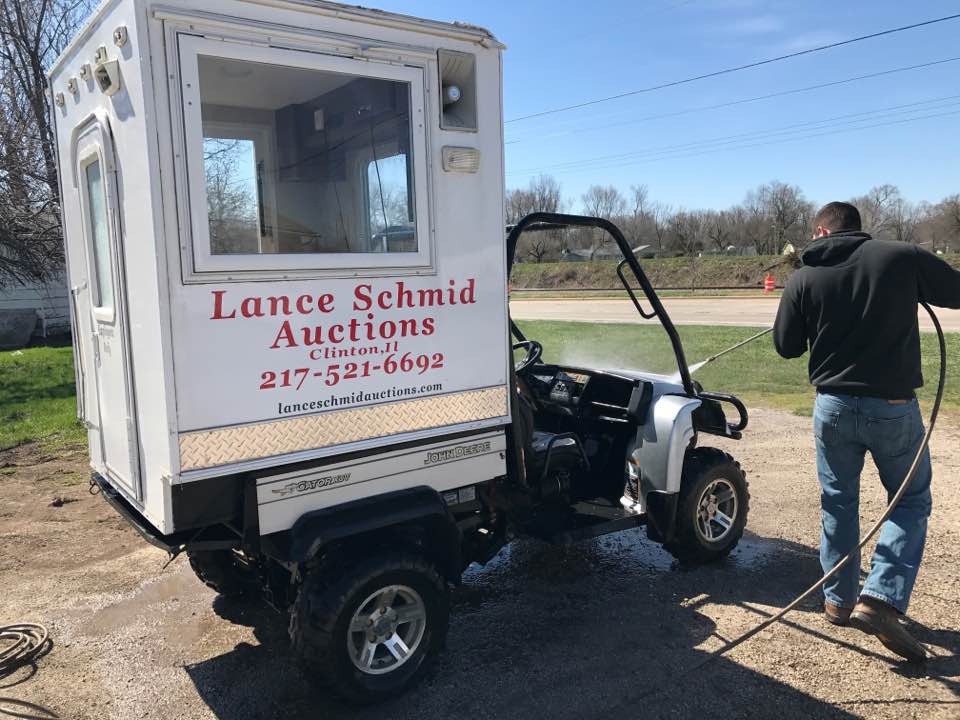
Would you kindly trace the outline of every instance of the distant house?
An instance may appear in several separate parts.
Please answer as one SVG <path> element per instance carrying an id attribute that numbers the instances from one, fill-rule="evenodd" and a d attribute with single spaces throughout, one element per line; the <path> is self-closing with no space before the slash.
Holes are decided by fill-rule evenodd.
<path id="1" fill-rule="evenodd" d="M 571 249 L 566 249 L 561 253 L 560 260 L 562 262 L 582 262 L 589 261 L 590 257 L 588 252 L 569 250 Z"/>
<path id="2" fill-rule="evenodd" d="M 37 320 L 33 332 L 33 336 L 46 337 L 69 333 L 71 324 L 69 306 L 68 290 L 65 279 L 61 277 L 44 284 L 36 283 L 24 285 L 17 283 L 10 283 L 0 286 L 0 312 L 7 310 L 36 310 Z"/>

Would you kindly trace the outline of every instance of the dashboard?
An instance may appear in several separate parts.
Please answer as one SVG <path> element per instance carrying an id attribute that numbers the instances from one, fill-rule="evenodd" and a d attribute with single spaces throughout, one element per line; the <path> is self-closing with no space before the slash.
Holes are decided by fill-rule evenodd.
<path id="1" fill-rule="evenodd" d="M 639 390 L 641 396 L 653 393 L 642 392 L 644 382 L 600 372 L 549 365 L 536 365 L 525 376 L 532 393 L 543 410 L 556 414 L 615 423 L 628 423 L 631 406 Z"/>

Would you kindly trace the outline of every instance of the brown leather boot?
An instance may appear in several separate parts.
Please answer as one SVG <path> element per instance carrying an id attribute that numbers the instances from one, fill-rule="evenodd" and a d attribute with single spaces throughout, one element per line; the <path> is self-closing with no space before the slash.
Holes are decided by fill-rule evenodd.
<path id="1" fill-rule="evenodd" d="M 827 621 L 835 625 L 842 626 L 847 626 L 852 612 L 852 608 L 845 608 L 835 605 L 828 601 L 824 601 L 824 615 Z"/>
<path id="2" fill-rule="evenodd" d="M 901 623 L 898 611 L 887 603 L 867 596 L 861 596 L 860 601 L 852 611 L 849 621 L 850 626 L 875 636 L 888 650 L 911 662 L 918 663 L 923 662 L 927 656 L 925 648 L 906 629 Z"/>

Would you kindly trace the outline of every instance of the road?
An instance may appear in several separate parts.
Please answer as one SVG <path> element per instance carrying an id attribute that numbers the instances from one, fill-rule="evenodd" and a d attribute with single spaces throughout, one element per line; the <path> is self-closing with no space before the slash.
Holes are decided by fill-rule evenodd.
<path id="1" fill-rule="evenodd" d="M 102 499 L 88 494 L 85 481 L 86 452 L 51 457 L 25 446 L 0 455 L 0 619 L 44 621 L 55 644 L 32 675 L 28 669 L 0 682 L 0 718 L 6 696 L 37 703 L 70 720 L 314 720 L 446 720 L 450 718 L 549 720 L 717 719 L 850 720 L 956 719 L 960 702 L 960 634 L 957 630 L 960 579 L 960 496 L 950 481 L 960 469 L 960 427 L 945 417 L 933 438 L 934 506 L 926 555 L 910 609 L 911 627 L 936 655 L 922 669 L 897 663 L 877 641 L 852 629 L 827 625 L 816 599 L 806 603 L 784 625 L 766 631 L 707 667 L 695 669 L 709 651 L 784 605 L 818 577 L 819 499 L 809 418 L 757 408 L 741 443 L 710 438 L 735 455 L 748 474 L 751 496 L 747 535 L 727 561 L 695 569 L 682 569 L 641 531 L 631 530 L 564 548 L 520 539 L 484 567 L 471 567 L 453 594 L 451 629 L 445 651 L 425 682 L 405 696 L 377 707 L 344 707 L 313 686 L 313 669 L 296 663 L 289 648 L 285 618 L 255 602 L 225 602 L 194 578 L 183 556 L 174 561 L 142 540 Z M 887 499 L 870 464 L 863 477 L 862 515 L 871 520 L 880 513 Z M 26 717 L 24 706 L 8 707 Z"/>
<path id="2" fill-rule="evenodd" d="M 666 298 L 662 301 L 675 324 L 702 325 L 769 326 L 774 321 L 779 299 L 772 297 L 703 297 L 699 298 Z M 650 323 L 640 316 L 629 300 L 587 299 L 582 300 L 572 299 L 534 300 L 516 300 L 511 303 L 511 314 L 514 320 L 555 320 L 597 323 Z M 960 332 L 960 310 L 942 310 L 936 311 L 946 332 Z M 920 310 L 920 325 L 922 330 L 932 331 L 933 327 L 925 311 Z"/>

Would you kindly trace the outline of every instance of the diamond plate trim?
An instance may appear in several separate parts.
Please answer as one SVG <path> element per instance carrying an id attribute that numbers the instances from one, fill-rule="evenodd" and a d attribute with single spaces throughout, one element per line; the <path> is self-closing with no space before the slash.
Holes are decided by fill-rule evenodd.
<path id="1" fill-rule="evenodd" d="M 507 412 L 506 386 L 490 388 L 328 412 L 320 414 L 248 425 L 180 434 L 179 441 L 182 471 L 201 469 L 249 460 L 326 447 L 421 430 L 505 416 Z"/>

